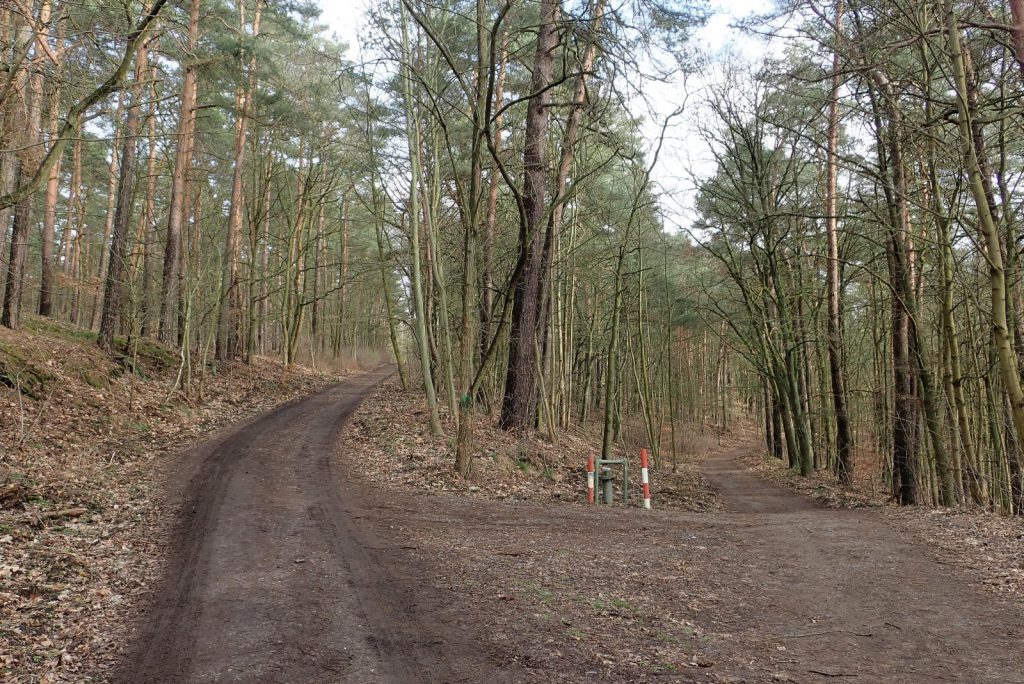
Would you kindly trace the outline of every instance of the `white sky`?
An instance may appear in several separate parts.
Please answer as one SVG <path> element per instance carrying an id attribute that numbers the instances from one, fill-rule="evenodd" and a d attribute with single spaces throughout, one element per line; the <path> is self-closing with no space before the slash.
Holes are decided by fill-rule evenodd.
<path id="1" fill-rule="evenodd" d="M 704 141 L 696 134 L 692 111 L 676 119 L 670 128 L 654 176 L 670 196 L 664 208 L 668 222 L 687 225 L 692 219 L 693 176 L 704 177 L 714 172 Z M 737 19 L 768 11 L 772 4 L 771 0 L 708 0 L 713 14 L 706 25 L 695 33 L 693 40 L 696 47 L 710 57 L 725 49 L 731 49 L 755 59 L 767 50 L 764 46 L 743 35 L 731 26 Z M 374 4 L 374 0 L 318 0 L 323 11 L 322 20 L 335 34 L 349 45 L 351 58 L 358 59 L 359 34 L 365 22 L 365 11 Z M 662 87 L 650 96 L 662 118 L 685 101 L 692 104 L 698 97 L 703 84 L 692 76 L 687 82 Z M 652 140 L 660 133 L 660 122 L 651 121 L 647 133 Z"/>
<path id="2" fill-rule="evenodd" d="M 366 9 L 372 4 L 372 0 L 317 0 L 322 10 L 322 21 L 327 24 L 334 33 L 348 44 L 350 48 L 350 56 L 355 57 L 358 44 L 359 29 L 363 26 Z"/>

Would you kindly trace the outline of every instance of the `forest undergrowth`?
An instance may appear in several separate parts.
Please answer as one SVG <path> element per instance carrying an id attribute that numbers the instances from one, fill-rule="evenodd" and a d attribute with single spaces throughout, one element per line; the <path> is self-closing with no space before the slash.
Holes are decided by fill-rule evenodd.
<path id="1" fill-rule="evenodd" d="M 585 503 L 586 462 L 589 454 L 601 453 L 601 424 L 599 420 L 557 431 L 554 441 L 545 431 L 526 434 L 499 429 L 496 416 L 481 413 L 475 416 L 473 465 L 469 478 L 462 478 L 450 468 L 457 444 L 448 420 L 442 421 L 447 430 L 434 437 L 424 419 L 428 409 L 420 391 L 404 391 L 395 378 L 369 397 L 351 418 L 345 439 L 359 445 L 358 470 L 374 485 L 432 494 L 452 494 L 506 501 Z M 661 464 L 651 464 L 652 488 L 659 508 L 693 512 L 713 511 L 723 506 L 699 470 L 702 458 L 711 450 L 726 449 L 747 437 L 743 434 L 720 439 L 712 427 L 702 430 L 697 428 L 678 435 L 675 473 L 673 469 L 671 443 L 665 441 Z M 640 506 L 640 445 L 644 443 L 642 425 L 624 425 L 623 438 L 613 454 L 615 458 L 630 458 L 630 505 Z M 616 506 L 621 505 L 621 476 L 615 482 Z"/>

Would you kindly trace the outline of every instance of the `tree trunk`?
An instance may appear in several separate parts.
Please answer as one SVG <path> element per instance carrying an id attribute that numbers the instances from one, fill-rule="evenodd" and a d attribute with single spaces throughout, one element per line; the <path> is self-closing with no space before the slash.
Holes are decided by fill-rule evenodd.
<path id="1" fill-rule="evenodd" d="M 827 253 L 827 300 L 828 304 L 827 331 L 829 370 L 831 385 L 832 404 L 836 421 L 836 469 L 839 482 L 845 486 L 851 486 L 853 478 L 852 441 L 843 366 L 842 283 L 839 256 L 837 187 L 839 132 L 839 105 L 840 71 L 842 64 L 839 45 L 843 13 L 843 0 L 837 0 L 835 10 L 835 35 L 836 45 L 833 52 L 832 74 L 827 137 L 826 219 Z"/>
<path id="2" fill-rule="evenodd" d="M 2 311 L 0 315 L 0 325 L 14 329 L 19 327 L 28 249 L 28 239 L 32 221 L 34 196 L 28 193 L 15 204 Z M 36 174 L 39 163 L 38 145 L 41 116 L 42 78 L 39 73 L 26 78 L 24 113 L 24 141 L 18 162 L 18 185 L 24 185 Z"/>
<path id="3" fill-rule="evenodd" d="M 482 282 L 480 326 L 480 354 L 482 362 L 493 335 L 494 297 L 494 241 L 497 230 L 497 210 L 499 190 L 500 174 L 497 168 L 492 168 L 489 175 L 489 181 L 487 207 L 481 266 Z M 494 123 L 493 152 L 494 156 L 500 156 L 502 148 L 502 135 L 504 120 L 504 113 L 501 109 L 504 103 L 504 91 L 507 68 L 509 35 L 507 29 L 502 35 L 500 56 L 494 96 L 494 108 L 496 112 Z M 488 393 L 483 391 L 484 397 Z"/>
<path id="4" fill-rule="evenodd" d="M 407 141 L 410 154 L 411 170 L 408 215 L 410 223 L 410 243 L 412 254 L 412 290 L 415 314 L 415 333 L 423 384 L 428 406 L 431 433 L 437 435 L 442 433 L 431 366 L 427 326 L 427 316 L 424 296 L 420 237 L 419 190 L 420 153 L 419 130 L 413 103 L 413 77 L 406 5 L 401 3 L 401 22 L 403 62 L 406 66 L 402 73 L 402 85 L 405 108 Z"/>
<path id="5" fill-rule="evenodd" d="M 176 151 L 168 205 L 168 221 L 161 281 L 159 340 L 165 344 L 174 345 L 177 341 L 177 326 L 179 311 L 183 225 L 189 212 L 186 200 L 186 179 L 192 164 L 195 128 L 195 106 L 197 91 L 196 66 L 188 62 L 184 68 L 178 120 Z M 199 13 L 201 0 L 191 0 L 189 9 L 188 40 L 189 52 L 197 50 L 199 35 Z"/>
<path id="6" fill-rule="evenodd" d="M 103 230 L 100 245 L 97 279 L 101 288 L 107 279 L 110 252 L 109 248 L 113 234 L 120 174 L 119 167 L 119 155 L 124 146 L 124 126 L 121 121 L 121 114 L 125 97 L 123 93 L 119 96 L 114 115 L 114 135 L 110 153 L 110 160 L 108 168 L 107 198 Z M 99 295 L 93 294 L 90 312 L 89 327 L 92 331 L 99 325 L 102 312 L 102 300 Z"/>
<path id="7" fill-rule="evenodd" d="M 486 0 L 477 0 L 476 7 L 477 29 L 477 76 L 471 106 L 473 125 L 473 134 L 470 152 L 470 184 L 464 200 L 463 225 L 464 230 L 463 251 L 462 302 L 459 360 L 459 388 L 461 393 L 457 406 L 458 415 L 455 469 L 461 477 L 466 478 L 471 474 L 477 378 L 475 359 L 480 335 L 476 327 L 480 319 L 475 315 L 482 307 L 479 290 L 477 252 L 483 205 L 483 159 L 487 128 L 491 124 L 487 119 L 489 74 L 493 72 L 493 64 L 487 61 L 492 37 L 486 33 Z"/>
<path id="8" fill-rule="evenodd" d="M 530 429 L 535 425 L 538 380 L 537 375 L 536 340 L 541 328 L 540 296 L 544 274 L 544 249 L 545 235 L 542 229 L 545 210 L 548 112 L 550 97 L 549 87 L 552 79 L 558 39 L 557 23 L 561 14 L 560 0 L 542 0 L 534 65 L 530 88 L 531 95 L 527 109 L 523 164 L 523 219 L 520 223 L 519 250 L 524 266 L 513 293 L 513 307 L 509 338 L 509 353 L 504 394 L 499 425 L 505 429 Z"/>
<path id="9" fill-rule="evenodd" d="M 605 368 L 604 407 L 605 413 L 603 418 L 601 459 L 609 459 L 612 454 L 612 446 L 615 430 L 614 408 L 613 404 L 617 389 L 618 367 L 618 344 L 621 303 L 621 277 L 625 256 L 625 245 L 619 247 L 613 284 L 611 320 L 610 333 Z"/>
<path id="10" fill-rule="evenodd" d="M 141 300 L 140 312 L 142 336 L 151 336 L 153 332 L 154 316 L 154 289 L 157 265 L 155 250 L 157 233 L 156 226 L 157 150 L 157 116 L 156 104 L 158 100 L 157 84 L 159 76 L 157 65 L 153 63 L 150 72 L 150 95 L 151 103 L 147 115 L 148 153 L 146 167 L 146 194 L 144 200 L 144 209 L 139 232 L 141 243 L 142 269 L 140 290 Z M 159 53 L 157 39 L 153 38 L 153 53 Z"/>
<path id="11" fill-rule="evenodd" d="M 1024 79 L 1024 0 L 1009 0 L 1012 20 L 1011 34 L 1015 58 L 1018 64 L 1021 74 L 1022 79 Z"/>
<path id="12" fill-rule="evenodd" d="M 983 180 L 978 152 L 974 140 L 973 113 L 969 104 L 969 97 L 959 25 L 952 0 L 945 0 L 942 7 L 945 15 L 946 34 L 956 97 L 961 150 L 968 175 L 969 187 L 975 203 L 989 268 L 989 278 L 992 308 L 992 336 L 998 357 L 1000 372 L 1009 401 L 1015 434 L 1019 443 L 1024 435 L 1024 396 L 1015 353 L 1010 337 L 1006 303 L 1007 286 L 1000 238 Z"/>
<path id="13" fill-rule="evenodd" d="M 239 285 L 239 263 L 244 203 L 242 177 L 243 172 L 248 122 L 256 79 L 256 60 L 254 54 L 247 65 L 246 84 L 239 87 L 236 96 L 235 137 L 231 194 L 225 250 L 215 355 L 220 362 L 239 355 L 241 351 L 239 344 L 239 327 L 241 320 L 241 295 Z M 262 0 L 257 0 L 253 16 L 251 37 L 254 41 L 259 36 L 262 10 Z M 244 3 L 240 0 L 238 4 L 240 15 L 240 27 L 244 32 L 245 22 Z"/>
<path id="14" fill-rule="evenodd" d="M 147 59 L 149 45 L 146 41 L 139 46 L 136 62 L 132 100 L 127 113 L 123 134 L 123 145 L 119 166 L 120 170 L 108 264 L 97 343 L 100 348 L 109 351 L 113 350 L 114 336 L 120 321 L 123 292 L 123 280 L 129 253 L 129 241 L 136 175 L 135 167 L 141 102 L 143 97 L 142 78 L 148 69 Z"/>
<path id="15" fill-rule="evenodd" d="M 41 239 L 41 274 L 38 310 L 39 315 L 48 317 L 52 315 L 53 295 L 54 243 L 61 160 L 57 160 L 50 169 L 47 180 L 44 203 L 43 229 Z M 60 87 L 55 86 L 51 95 L 48 131 L 49 138 L 52 142 L 58 134 L 58 109 L 60 98 Z"/>

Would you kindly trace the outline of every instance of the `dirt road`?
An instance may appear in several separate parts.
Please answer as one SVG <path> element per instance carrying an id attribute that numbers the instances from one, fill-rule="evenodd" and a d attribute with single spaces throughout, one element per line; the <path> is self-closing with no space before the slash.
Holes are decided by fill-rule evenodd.
<path id="1" fill-rule="evenodd" d="M 1024 682 L 1024 657 L 1019 646 L 1024 630 L 1020 607 L 1007 605 L 968 586 L 968 579 L 934 559 L 928 549 L 903 538 L 874 511 L 820 509 L 803 496 L 771 486 L 742 467 L 738 452 L 719 456 L 705 462 L 705 474 L 724 496 L 731 512 L 723 515 L 722 525 L 730 542 L 722 551 L 720 583 L 737 601 L 722 617 L 721 629 L 785 648 L 776 655 L 795 670 L 823 680 L 841 676 L 846 681 L 883 682 Z"/>
<path id="2" fill-rule="evenodd" d="M 741 450 L 713 457 L 705 465 L 707 477 L 722 492 L 730 511 L 704 514 L 507 502 L 380 492 L 353 476 L 359 455 L 338 432 L 347 415 L 387 371 L 351 380 L 267 415 L 197 453 L 165 585 L 118 679 L 135 684 L 146 682 L 678 682 L 1024 682 L 1023 621 L 1020 607 L 979 591 L 957 569 L 933 560 L 930 550 L 903 538 L 877 512 L 828 510 L 755 478 L 737 462 Z"/>
<path id="3" fill-rule="evenodd" d="M 447 675 L 460 672 L 463 658 L 474 659 L 457 636 L 420 625 L 421 615 L 403 594 L 393 588 L 388 566 L 376 555 L 381 542 L 354 525 L 361 514 L 344 473 L 333 468 L 330 460 L 341 424 L 368 392 L 392 372 L 384 369 L 346 382 L 268 414 L 212 445 L 192 459 L 198 469 L 190 482 L 164 588 L 118 678 L 124 682 L 370 682 L 433 681 L 440 666 Z"/>

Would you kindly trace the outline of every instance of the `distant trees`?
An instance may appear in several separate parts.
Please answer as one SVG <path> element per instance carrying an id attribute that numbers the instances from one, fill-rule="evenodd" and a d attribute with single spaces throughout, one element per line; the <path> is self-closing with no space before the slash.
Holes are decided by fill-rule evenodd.
<path id="1" fill-rule="evenodd" d="M 474 426 L 485 414 L 510 431 L 539 430 L 548 436 L 580 423 L 600 423 L 606 453 L 625 443 L 648 445 L 659 463 L 689 432 L 728 428 L 737 413 L 759 416 L 766 449 L 805 475 L 824 468 L 849 485 L 877 463 L 897 500 L 1024 511 L 1024 392 L 1021 388 L 1024 323 L 1019 230 L 1022 120 L 1013 114 L 1024 89 L 1021 3 L 791 0 L 777 9 L 796 28 L 784 59 L 750 67 L 712 61 L 698 128 L 714 155 L 714 171 L 698 181 L 695 220 L 687 235 L 666 233 L 665 200 L 652 172 L 661 142 L 654 127 L 668 112 L 638 113 L 646 82 L 688 69 L 684 40 L 702 17 L 685 6 L 642 1 L 622 8 L 602 0 L 390 0 L 375 5 L 363 36 L 371 60 L 357 66 L 316 25 L 312 4 L 233 0 L 113 4 L 34 0 L 0 7 L 0 252 L 4 270 L 1 324 L 16 329 L 26 309 L 96 332 L 99 345 L 116 354 L 145 337 L 155 337 L 180 354 L 182 389 L 212 364 L 274 353 L 287 363 L 387 350 L 425 394 L 431 432 L 454 429 L 454 468 L 467 477 L 475 458 Z"/>
<path id="2" fill-rule="evenodd" d="M 395 315 L 384 307 L 381 272 L 392 300 L 401 298 L 397 265 L 390 259 L 379 269 L 375 231 L 351 200 L 351 188 L 365 179 L 350 98 L 357 81 L 338 44 L 309 28 L 316 11 L 305 1 L 268 6 L 260 0 L 195 0 L 180 7 L 163 1 L 83 5 L 55 0 L 36 0 L 0 9 L 0 48 L 6 68 L 0 88 L 4 115 L 0 151 L 0 246 L 4 251 L 3 325 L 19 327 L 23 307 L 98 331 L 99 345 L 117 352 L 147 334 L 181 350 L 183 386 L 211 355 L 230 358 L 277 351 L 287 360 L 379 350 L 390 338 L 380 325 Z M 273 40 L 260 40 L 260 22 L 273 32 Z M 350 269 L 353 258 L 374 268 Z"/>
<path id="3" fill-rule="evenodd" d="M 999 114 L 1020 96 L 1022 85 L 1014 44 L 1016 15 L 990 3 L 823 2 L 804 0 L 782 8 L 804 38 L 790 44 L 786 64 L 771 62 L 745 76 L 731 91 L 763 93 L 747 100 L 715 90 L 707 106 L 718 118 L 706 133 L 720 151 L 717 175 L 701 187 L 699 236 L 741 295 L 742 311 L 722 298 L 708 304 L 733 330 L 733 340 L 759 371 L 774 409 L 765 413 L 766 433 L 780 412 L 782 429 L 803 410 L 815 467 L 828 465 L 843 482 L 850 482 L 853 452 L 858 467 L 870 467 L 875 454 L 885 454 L 883 473 L 900 503 L 975 504 L 1015 512 L 1024 511 L 1021 482 L 1021 332 L 1020 263 L 1016 221 L 1020 172 L 1019 119 Z M 794 439 L 787 450 L 795 467 L 807 472 L 805 445 Z"/>
<path id="4" fill-rule="evenodd" d="M 482 0 L 436 3 L 405 0 L 378 8 L 375 48 L 390 56 L 402 80 L 384 79 L 378 83 L 389 94 L 405 137 L 406 158 L 396 160 L 411 184 L 389 183 L 404 228 L 397 236 L 409 246 L 413 325 L 432 424 L 438 429 L 434 406 L 444 409 L 456 432 L 456 470 L 468 476 L 472 463 L 472 425 L 476 411 L 492 412 L 501 426 L 511 430 L 542 429 L 548 434 L 603 411 L 609 441 L 619 441 L 632 418 L 639 418 L 642 431 L 656 437 L 666 415 L 665 402 L 672 380 L 666 370 L 673 324 L 653 323 L 667 294 L 655 290 L 666 283 L 645 273 L 644 258 L 664 249 L 650 246 L 663 238 L 644 155 L 658 143 L 639 138 L 640 123 L 621 105 L 624 94 L 609 87 L 618 72 L 641 73 L 637 65 L 648 30 L 677 41 L 699 19 L 640 2 L 631 18 L 613 14 L 603 0 L 568 7 L 558 0 L 494 3 Z"/>

